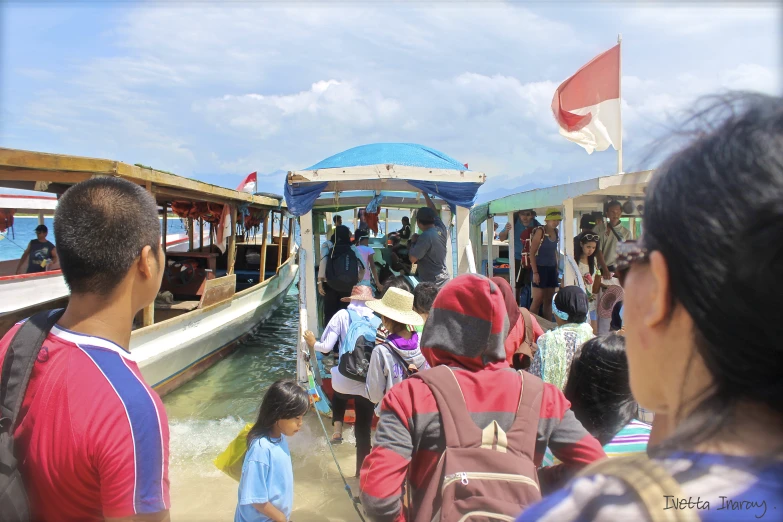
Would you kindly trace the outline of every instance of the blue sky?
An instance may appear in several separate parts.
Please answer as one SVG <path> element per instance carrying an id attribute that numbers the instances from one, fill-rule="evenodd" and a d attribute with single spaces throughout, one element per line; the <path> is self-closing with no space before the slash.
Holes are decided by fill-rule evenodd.
<path id="1" fill-rule="evenodd" d="M 591 155 L 559 136 L 549 105 L 558 84 L 623 34 L 624 170 L 646 169 L 651 146 L 699 95 L 735 88 L 781 94 L 781 11 L 774 3 L 748 4 L 600 3 L 414 3 L 367 2 L 210 4 L 203 2 L 142 2 L 1 4 L 0 146 L 105 158 L 146 165 L 233 188 L 251 170 L 261 174 L 259 191 L 282 192 L 282 171 L 304 168 L 342 150 L 365 143 L 388 141 L 417 142 L 438 149 L 489 174 L 481 199 L 500 196 L 531 184 L 550 185 L 613 173 L 617 161 L 613 150 Z"/>

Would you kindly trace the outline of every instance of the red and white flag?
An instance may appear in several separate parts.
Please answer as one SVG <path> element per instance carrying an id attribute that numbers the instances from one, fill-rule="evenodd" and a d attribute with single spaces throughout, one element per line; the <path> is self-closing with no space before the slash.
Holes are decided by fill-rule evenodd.
<path id="1" fill-rule="evenodd" d="M 243 182 L 238 186 L 236 190 L 248 193 L 253 195 L 257 190 L 257 172 L 253 172 L 247 176 Z"/>
<path id="2" fill-rule="evenodd" d="M 590 154 L 595 150 L 604 151 L 611 145 L 618 151 L 621 147 L 620 70 L 620 44 L 597 56 L 560 85 L 556 91 L 552 103 L 552 111 L 560 127 L 560 134 L 581 146 Z"/>

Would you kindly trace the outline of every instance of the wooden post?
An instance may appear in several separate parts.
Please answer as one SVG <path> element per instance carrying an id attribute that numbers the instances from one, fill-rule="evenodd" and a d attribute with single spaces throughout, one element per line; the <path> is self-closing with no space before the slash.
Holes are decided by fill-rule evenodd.
<path id="1" fill-rule="evenodd" d="M 462 274 L 469 273 L 469 264 L 466 250 L 469 244 L 469 216 L 470 212 L 468 208 L 457 206 L 456 209 L 455 232 L 457 253 L 457 275 Z"/>
<path id="2" fill-rule="evenodd" d="M 168 225 L 167 221 L 168 207 L 168 202 L 164 202 L 163 207 L 162 230 L 162 247 L 165 255 L 167 248 L 167 229 Z"/>
<path id="3" fill-rule="evenodd" d="M 38 225 L 44 225 L 45 223 L 44 219 L 44 214 L 43 212 L 39 212 L 38 219 Z"/>
<path id="4" fill-rule="evenodd" d="M 215 236 L 215 228 L 214 224 L 210 224 L 209 227 L 209 251 L 211 252 L 214 244 Z"/>
<path id="5" fill-rule="evenodd" d="M 230 207 L 231 227 L 231 233 L 228 239 L 228 250 L 227 271 L 227 275 L 231 275 L 234 273 L 234 269 L 236 254 L 236 235 L 235 228 L 236 230 L 237 211 L 236 207 Z"/>
<path id="6" fill-rule="evenodd" d="M 187 251 L 192 252 L 194 248 L 194 223 L 193 218 L 189 217 L 188 218 L 188 231 L 189 247 Z"/>
<path id="7" fill-rule="evenodd" d="M 454 238 L 451 225 L 452 219 L 451 211 L 449 207 L 441 210 L 441 218 L 446 227 L 447 233 L 447 241 L 446 268 L 450 279 L 455 277 L 454 270 L 454 259 L 453 246 L 452 248 Z"/>
<path id="8" fill-rule="evenodd" d="M 203 218 L 199 218 L 199 252 L 203 252 L 204 241 L 203 238 L 204 225 Z"/>
<path id="9" fill-rule="evenodd" d="M 146 306 L 143 310 L 142 319 L 142 327 L 150 326 L 154 324 L 154 309 L 155 305 L 154 300 Z M 155 193 L 150 181 L 147 181 L 146 185 L 146 189 L 155 197 Z"/>
<path id="10" fill-rule="evenodd" d="M 353 223 L 354 232 L 356 231 L 358 224 L 358 209 L 356 208 L 354 208 L 354 212 Z"/>
<path id="11" fill-rule="evenodd" d="M 508 221 L 511 225 L 507 239 L 508 243 L 509 261 L 509 282 L 512 289 L 516 293 L 516 271 L 517 269 L 515 259 L 515 233 L 521 233 L 521 230 L 515 230 L 514 226 L 515 220 L 515 212 L 508 212 Z"/>
<path id="12" fill-rule="evenodd" d="M 574 203 L 573 199 L 566 199 L 563 203 L 564 208 L 561 235 L 560 239 L 562 243 L 561 250 L 569 257 L 573 258 L 574 254 L 574 248 L 573 239 L 575 235 L 574 230 Z M 575 281 L 579 274 L 575 274 L 571 264 L 564 260 L 564 281 L 567 286 L 570 282 Z"/>
<path id="13" fill-rule="evenodd" d="M 262 231 L 262 244 L 261 248 L 260 269 L 260 277 L 259 282 L 263 282 L 265 279 L 265 270 L 267 255 L 267 240 L 268 236 L 267 232 L 270 215 L 271 211 L 267 210 L 265 214 Z"/>
<path id="14" fill-rule="evenodd" d="M 488 240 L 487 247 L 487 276 L 491 278 L 494 276 L 494 264 L 493 266 L 494 258 L 493 254 L 494 252 L 494 216 L 490 216 L 487 222 L 487 236 Z"/>
<path id="15" fill-rule="evenodd" d="M 283 213 L 284 212 L 280 211 L 279 233 L 278 234 L 278 251 L 277 268 L 279 269 L 282 263 L 283 231 Z"/>
<path id="16" fill-rule="evenodd" d="M 295 220 L 292 216 L 289 220 L 289 236 L 288 234 L 289 240 L 287 260 L 288 258 L 289 260 L 293 252 L 294 244 Z"/>
<path id="17" fill-rule="evenodd" d="M 388 236 L 389 232 L 388 228 L 389 226 L 389 211 L 388 207 L 385 211 L 385 220 L 384 231 L 386 236 Z"/>
<path id="18" fill-rule="evenodd" d="M 300 271 L 304 271 L 305 275 L 305 294 L 306 296 L 305 309 L 299 312 L 306 314 L 308 328 L 318 334 L 319 330 L 317 306 L 316 272 L 314 268 L 315 264 L 314 253 L 313 249 L 314 239 L 313 212 L 311 211 L 300 217 L 300 222 L 302 238 L 302 243 L 301 247 L 305 254 L 306 261 L 304 266 L 300 267 Z"/>

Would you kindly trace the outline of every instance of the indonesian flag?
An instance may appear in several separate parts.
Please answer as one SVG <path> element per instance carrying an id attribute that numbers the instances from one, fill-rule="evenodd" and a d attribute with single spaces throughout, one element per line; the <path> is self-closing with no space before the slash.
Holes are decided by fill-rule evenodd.
<path id="1" fill-rule="evenodd" d="M 560 85 L 556 91 L 552 103 L 552 111 L 560 127 L 560 134 L 581 146 L 590 154 L 595 150 L 605 151 L 611 144 L 617 151 L 621 145 L 620 88 L 620 44 L 597 56 Z"/>
<path id="2" fill-rule="evenodd" d="M 253 195 L 257 190 L 257 172 L 253 172 L 247 176 L 243 182 L 238 186 L 236 190 L 248 193 Z"/>

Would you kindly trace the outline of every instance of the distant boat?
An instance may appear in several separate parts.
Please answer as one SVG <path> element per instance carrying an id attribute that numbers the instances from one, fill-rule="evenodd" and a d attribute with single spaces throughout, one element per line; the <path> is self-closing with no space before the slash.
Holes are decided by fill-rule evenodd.
<path id="1" fill-rule="evenodd" d="M 163 243 L 166 253 L 166 269 L 159 299 L 140 314 L 131 337 L 130 352 L 148 383 L 163 395 L 191 379 L 235 349 L 238 343 L 281 304 L 295 280 L 298 268 L 295 244 L 290 233 L 284 235 L 285 223 L 292 231 L 293 218 L 286 219 L 282 198 L 253 195 L 219 187 L 148 168 L 114 161 L 0 148 L 0 187 L 43 191 L 60 195 L 71 185 L 98 175 L 119 176 L 144 186 L 156 197 L 163 222 Z M 42 273 L 0 276 L 0 311 L 0 334 L 4 334 L 18 321 L 40 310 L 61 307 L 67 305 L 68 293 L 60 270 Z M 247 235 L 238 236 L 229 232 L 225 254 L 217 248 L 211 224 L 200 241 L 193 234 L 196 222 L 216 222 L 221 217 L 231 221 L 226 230 L 244 229 Z M 188 220 L 188 235 L 167 235 L 167 221 L 170 211 Z M 37 208 L 22 207 L 18 198 L 13 202 L 26 211 L 52 212 L 52 196 L 29 203 Z M 249 229 L 261 230 L 261 241 L 249 241 Z M 237 210 L 240 206 L 247 211 L 242 222 L 237 224 Z M 275 220 L 278 224 L 277 236 L 273 234 Z"/>

